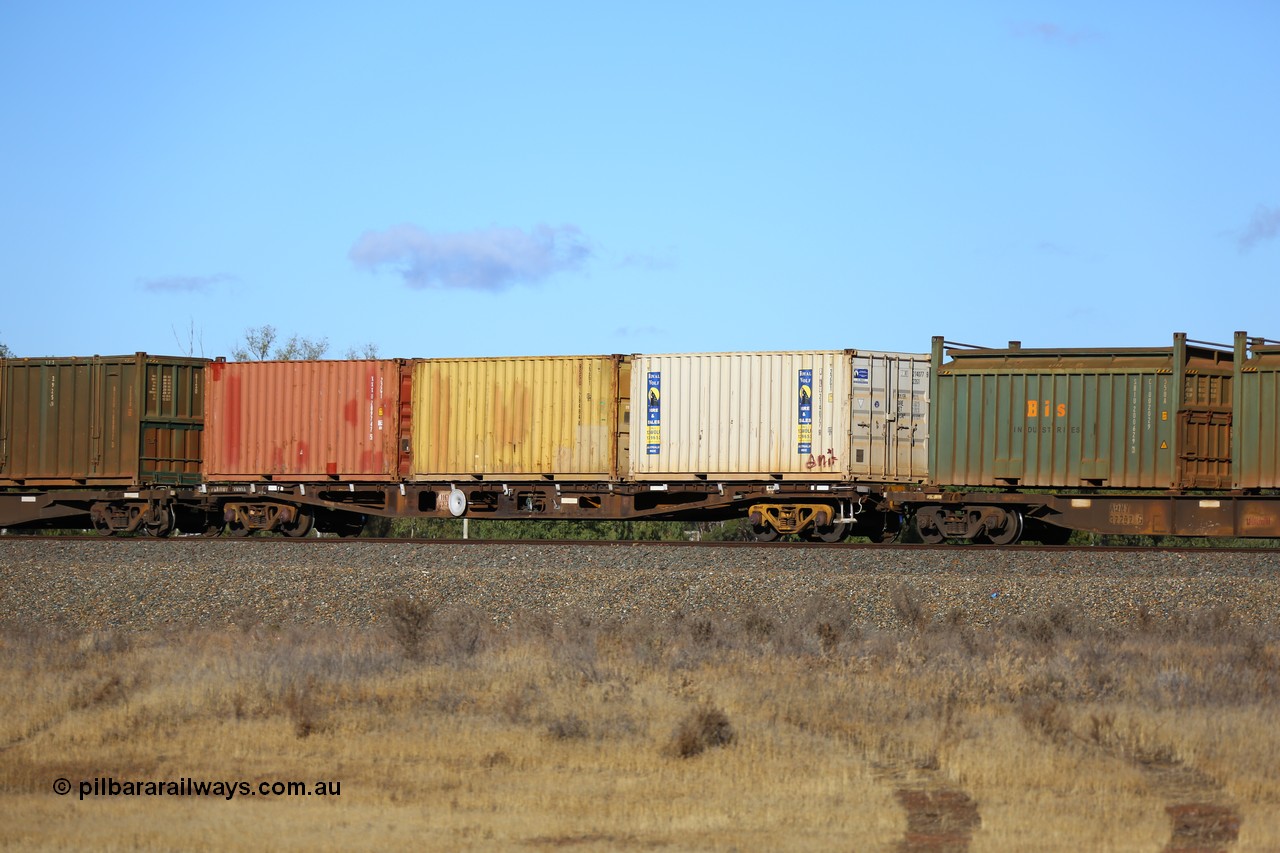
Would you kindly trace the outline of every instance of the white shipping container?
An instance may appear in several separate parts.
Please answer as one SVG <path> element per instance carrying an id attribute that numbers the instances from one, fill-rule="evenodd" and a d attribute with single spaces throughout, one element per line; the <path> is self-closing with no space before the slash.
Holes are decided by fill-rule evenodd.
<path id="1" fill-rule="evenodd" d="M 736 479 L 778 476 L 784 479 L 839 480 L 922 480 L 927 465 L 928 355 L 834 351 L 657 354 L 635 356 L 632 375 L 631 473 L 641 480 Z"/>

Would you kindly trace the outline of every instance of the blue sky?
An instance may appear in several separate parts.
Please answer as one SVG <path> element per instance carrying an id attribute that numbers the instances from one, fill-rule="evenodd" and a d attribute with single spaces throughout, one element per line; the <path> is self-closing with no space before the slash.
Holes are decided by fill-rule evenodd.
<path id="1" fill-rule="evenodd" d="M 1020 339 L 1028 346 L 1160 345 L 1175 331 L 1223 342 L 1238 328 L 1280 339 L 1280 5 L 1273 3 L 666 3 L 84 3 L 10 1 L 0 5 L 0 219 L 5 289 L 0 340 L 21 356 L 135 352 L 228 355 L 251 326 L 328 340 L 331 357 L 372 342 L 385 357 L 846 348 L 926 351 L 932 334 L 981 345 Z"/>

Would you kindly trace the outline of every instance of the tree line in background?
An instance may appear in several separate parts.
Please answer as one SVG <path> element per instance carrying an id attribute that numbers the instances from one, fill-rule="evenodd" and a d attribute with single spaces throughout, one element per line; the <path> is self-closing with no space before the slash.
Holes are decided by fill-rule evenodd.
<path id="1" fill-rule="evenodd" d="M 243 341 L 231 350 L 232 359 L 239 362 L 273 360 L 285 361 L 298 360 L 314 360 L 323 358 L 328 351 L 329 341 L 327 337 L 309 338 L 295 334 L 282 341 L 276 328 L 268 323 L 258 327 L 245 330 Z M 373 359 L 378 357 L 378 346 L 373 343 L 366 343 L 358 348 L 350 346 L 343 357 L 347 359 Z"/>
<path id="2" fill-rule="evenodd" d="M 281 339 L 278 330 L 269 323 L 258 327 L 246 329 L 242 341 L 233 346 L 230 357 L 235 361 L 292 360 L 313 360 L 323 358 L 329 349 L 328 337 L 310 338 L 293 333 L 286 339 Z M 174 326 L 174 336 L 182 355 L 189 357 L 203 356 L 203 333 L 191 322 L 186 330 L 180 331 Z M 357 347 L 349 347 L 343 357 L 347 359 L 374 359 L 378 357 L 378 345 L 370 342 Z M 18 355 L 0 340 L 0 358 L 12 358 Z"/>

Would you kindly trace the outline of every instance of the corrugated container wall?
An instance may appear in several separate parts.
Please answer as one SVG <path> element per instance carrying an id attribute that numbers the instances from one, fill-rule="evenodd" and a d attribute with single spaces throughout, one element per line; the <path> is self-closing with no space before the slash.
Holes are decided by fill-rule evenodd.
<path id="1" fill-rule="evenodd" d="M 260 480 L 294 481 L 345 480 L 378 482 L 396 479 L 399 472 L 401 360 L 334 361 L 212 362 L 209 367 L 206 419 L 206 481 Z"/>
<path id="2" fill-rule="evenodd" d="M 946 349 L 941 338 L 934 338 L 934 387 L 932 395 L 932 477 L 937 484 L 1037 488 L 1219 488 L 1230 480 L 1231 353 L 1209 347 L 1188 347 L 1184 335 L 1176 335 L 1173 347 L 1145 349 Z"/>
<path id="3" fill-rule="evenodd" d="M 613 355 L 416 360 L 413 364 L 413 475 L 418 480 L 500 477 L 557 477 L 573 479 L 613 478 L 625 473 L 628 410 L 627 357 Z"/>
<path id="4" fill-rule="evenodd" d="M 1236 397 L 1234 477 L 1234 487 L 1242 489 L 1280 489 L 1280 343 L 1257 338 L 1250 340 L 1245 332 L 1237 332 L 1236 337 Z"/>
<path id="5" fill-rule="evenodd" d="M 0 485 L 129 485 L 198 483 L 201 462 L 205 359 L 159 357 L 138 353 L 131 356 L 98 356 L 79 358 L 13 359 L 2 362 L 0 417 Z"/>
<path id="6" fill-rule="evenodd" d="M 636 427 L 631 447 L 631 468 L 636 479 L 726 479 L 776 475 L 789 479 L 836 479 L 905 480 L 923 478 L 927 459 L 928 417 L 928 360 L 922 355 L 835 350 L 819 351 L 637 355 L 633 364 L 632 385 Z"/>

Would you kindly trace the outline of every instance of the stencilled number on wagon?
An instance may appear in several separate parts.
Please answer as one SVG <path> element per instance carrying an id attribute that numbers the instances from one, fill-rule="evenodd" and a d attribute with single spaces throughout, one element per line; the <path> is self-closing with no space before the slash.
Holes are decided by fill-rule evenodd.
<path id="1" fill-rule="evenodd" d="M 1115 502 L 1110 505 L 1109 512 L 1109 523 L 1115 526 L 1135 528 L 1141 528 L 1144 522 L 1143 515 L 1126 503 Z"/>
<path id="2" fill-rule="evenodd" d="M 1067 404 L 1063 403 L 1059 403 L 1055 405 L 1050 400 L 1027 400 L 1027 418 L 1040 417 L 1066 417 L 1067 411 Z"/>

